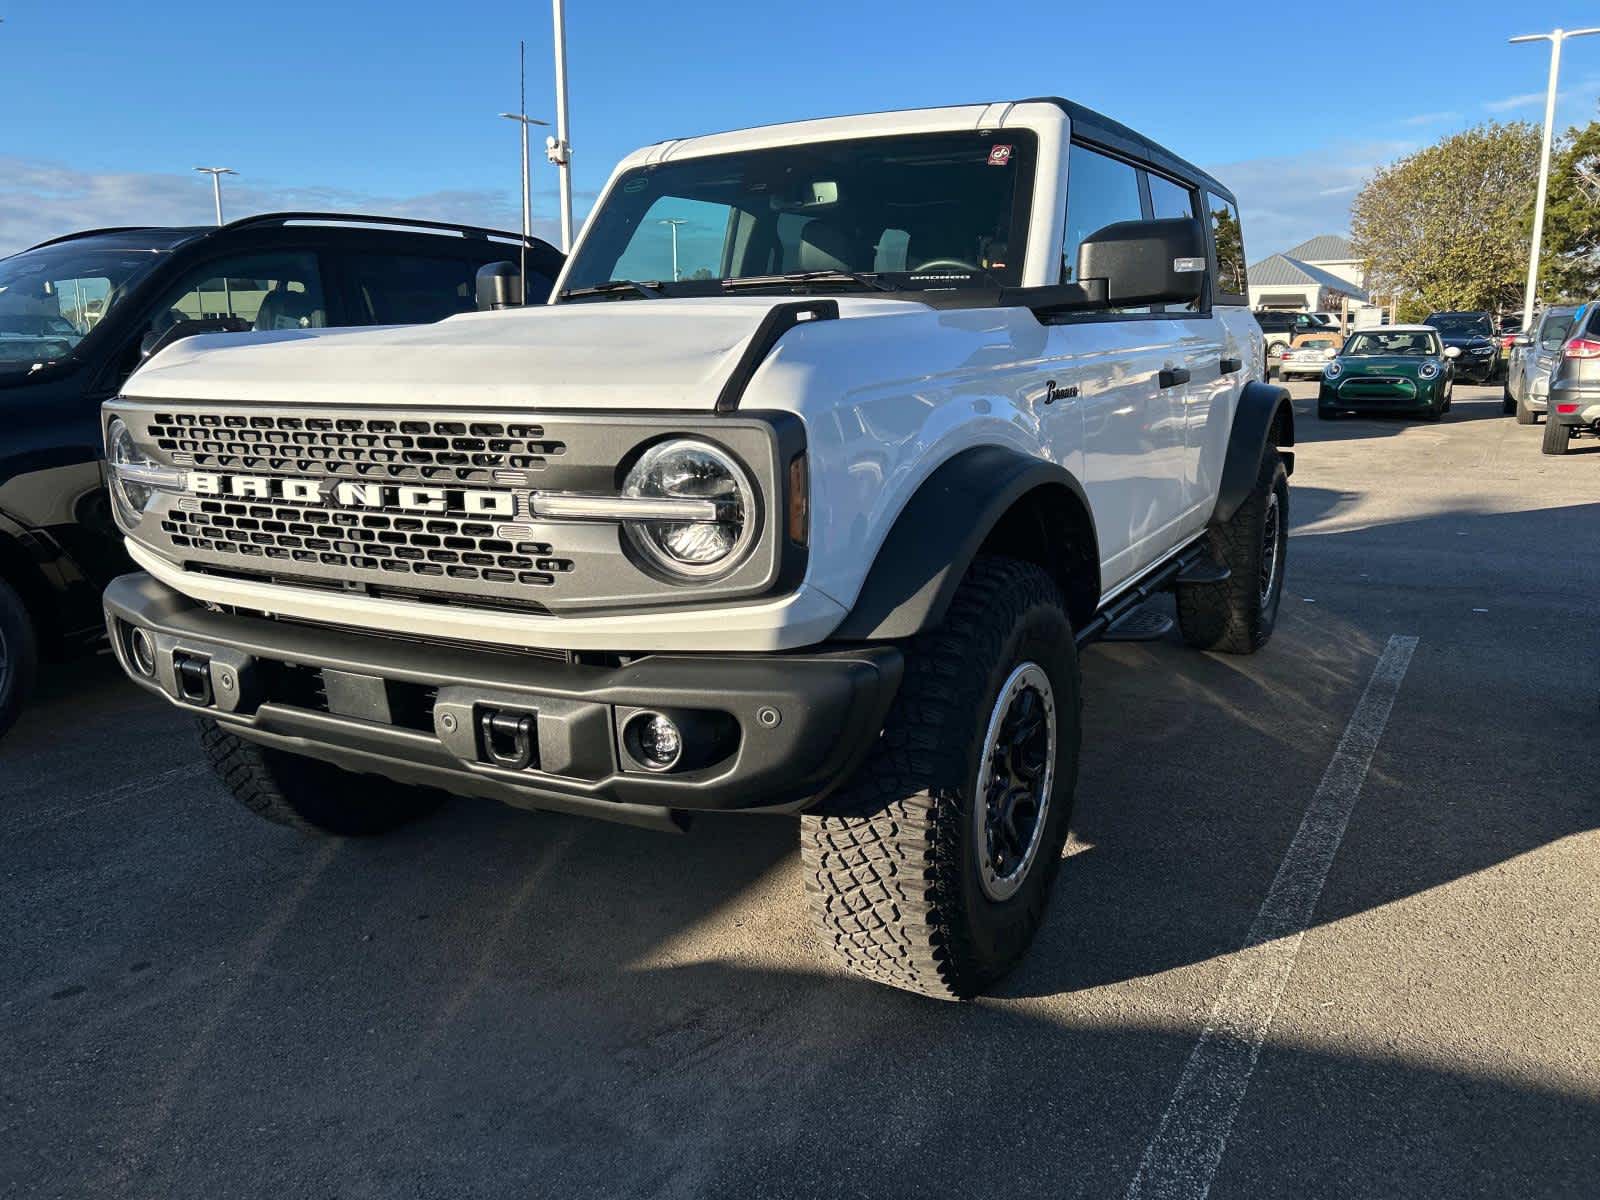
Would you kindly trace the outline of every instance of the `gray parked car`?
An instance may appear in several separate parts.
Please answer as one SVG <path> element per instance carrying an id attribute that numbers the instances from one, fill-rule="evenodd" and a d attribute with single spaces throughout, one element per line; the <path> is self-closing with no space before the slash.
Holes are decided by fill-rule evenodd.
<path id="1" fill-rule="evenodd" d="M 1551 371 L 1560 356 L 1562 347 L 1580 310 L 1577 306 L 1555 306 L 1536 317 L 1531 332 L 1518 334 L 1513 341 L 1503 395 L 1503 413 L 1514 414 L 1518 424 L 1535 424 L 1539 413 L 1546 412 Z"/>
<path id="2" fill-rule="evenodd" d="M 1583 435 L 1600 437 L 1600 303 L 1590 302 L 1584 306 L 1561 349 L 1550 376 L 1546 424 L 1542 445 L 1543 454 L 1565 455 L 1573 437 Z"/>

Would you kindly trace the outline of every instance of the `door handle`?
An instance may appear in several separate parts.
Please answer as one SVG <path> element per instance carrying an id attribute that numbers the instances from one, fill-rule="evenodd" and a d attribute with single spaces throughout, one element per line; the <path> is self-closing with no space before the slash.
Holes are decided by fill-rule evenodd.
<path id="1" fill-rule="evenodd" d="M 1236 357 L 1225 357 L 1220 360 L 1219 365 L 1219 371 L 1221 375 L 1228 375 L 1237 372 L 1241 369 L 1243 364 L 1241 359 Z"/>
<path id="2" fill-rule="evenodd" d="M 1191 378 L 1191 373 L 1188 368 L 1178 367 L 1161 369 L 1158 378 L 1160 388 L 1164 389 L 1188 383 Z"/>

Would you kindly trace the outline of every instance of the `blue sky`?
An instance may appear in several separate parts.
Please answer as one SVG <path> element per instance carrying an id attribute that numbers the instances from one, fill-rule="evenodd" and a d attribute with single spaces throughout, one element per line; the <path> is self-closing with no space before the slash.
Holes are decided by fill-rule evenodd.
<path id="1" fill-rule="evenodd" d="M 581 213 L 623 152 L 661 138 L 816 115 L 1058 93 L 1106 111 L 1216 172 L 1241 196 L 1252 259 L 1346 224 L 1349 199 L 1373 166 L 1481 119 L 1541 119 L 1547 57 L 1544 46 L 1507 46 L 1507 35 L 1597 22 L 1595 0 L 1520 6 L 1469 0 L 1356 9 L 1259 3 L 1131 5 L 1013 0 L 1000 7 L 948 0 L 808 0 L 781 4 L 567 0 L 575 172 Z M 277 207 L 342 207 L 517 225 L 519 218 L 516 126 L 493 115 L 516 106 L 516 38 L 529 40 L 529 113 L 554 115 L 547 2 L 465 4 L 276 0 L 271 4 L 0 1 L 0 254 L 83 225 L 209 220 L 210 188 L 191 166 L 219 162 L 244 173 L 228 183 L 230 215 Z M 1600 97 L 1600 37 L 1568 42 L 1563 70 L 1563 122 L 1589 120 Z M 535 182 L 539 231 L 553 231 L 554 173 L 537 153 Z"/>

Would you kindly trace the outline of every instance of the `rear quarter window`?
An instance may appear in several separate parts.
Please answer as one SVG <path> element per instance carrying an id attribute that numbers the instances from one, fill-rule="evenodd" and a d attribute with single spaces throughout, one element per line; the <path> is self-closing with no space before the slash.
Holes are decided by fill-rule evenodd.
<path id="1" fill-rule="evenodd" d="M 1216 270 L 1215 291 L 1220 299 L 1241 302 L 1248 292 L 1245 257 L 1241 225 L 1235 203 L 1213 194 L 1207 193 L 1207 207 L 1216 256 Z"/>

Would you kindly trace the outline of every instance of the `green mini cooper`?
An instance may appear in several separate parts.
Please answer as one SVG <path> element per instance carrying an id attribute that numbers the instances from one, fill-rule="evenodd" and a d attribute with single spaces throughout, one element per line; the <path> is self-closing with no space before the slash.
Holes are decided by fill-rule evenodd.
<path id="1" fill-rule="evenodd" d="M 1318 417 L 1328 419 L 1353 410 L 1415 413 L 1436 422 L 1451 404 L 1458 348 L 1444 346 L 1438 332 L 1430 326 L 1412 326 L 1389 326 L 1353 333 L 1323 371 L 1318 396 Z"/>

